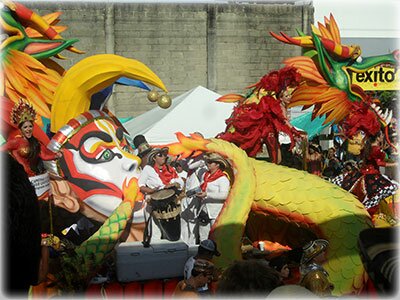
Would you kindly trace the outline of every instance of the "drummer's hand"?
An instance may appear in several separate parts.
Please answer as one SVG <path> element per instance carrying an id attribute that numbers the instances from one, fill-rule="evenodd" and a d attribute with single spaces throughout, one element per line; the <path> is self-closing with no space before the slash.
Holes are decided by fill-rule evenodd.
<path id="1" fill-rule="evenodd" d="M 196 193 L 196 196 L 200 198 L 205 198 L 207 195 L 207 193 L 202 191 L 203 192 L 200 192 Z"/>
<path id="2" fill-rule="evenodd" d="M 167 185 L 165 185 L 165 188 L 175 188 L 173 187 L 177 188 L 181 188 L 180 187 L 179 183 L 171 183 Z"/>

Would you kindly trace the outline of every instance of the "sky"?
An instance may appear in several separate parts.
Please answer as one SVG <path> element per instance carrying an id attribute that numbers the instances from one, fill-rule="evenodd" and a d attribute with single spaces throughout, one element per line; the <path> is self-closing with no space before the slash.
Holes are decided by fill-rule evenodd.
<path id="1" fill-rule="evenodd" d="M 328 16 L 332 13 L 339 27 L 343 44 L 352 45 L 359 45 L 362 50 L 362 56 L 365 57 L 386 54 L 400 48 L 400 1 L 396 0 L 370 0 L 366 1 L 356 0 L 338 0 L 334 1 L 326 0 L 313 0 L 314 10 L 315 8 L 314 21 L 323 23 L 324 16 Z"/>
<path id="2" fill-rule="evenodd" d="M 400 1 L 396 0 L 336 0 L 313 0 L 315 10 L 314 19 L 316 23 L 318 21 L 323 22 L 323 17 L 328 15 L 332 12 L 341 30 L 342 37 L 375 38 L 400 38 Z"/>

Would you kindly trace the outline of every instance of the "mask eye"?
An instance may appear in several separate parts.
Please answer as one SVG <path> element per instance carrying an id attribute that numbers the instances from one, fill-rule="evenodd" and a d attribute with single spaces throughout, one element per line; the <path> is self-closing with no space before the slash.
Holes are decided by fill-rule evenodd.
<path id="1" fill-rule="evenodd" d="M 110 161 L 114 158 L 114 154 L 110 149 L 106 149 L 108 150 L 105 150 L 102 154 L 99 159 L 99 161 L 103 161 L 105 162 Z"/>

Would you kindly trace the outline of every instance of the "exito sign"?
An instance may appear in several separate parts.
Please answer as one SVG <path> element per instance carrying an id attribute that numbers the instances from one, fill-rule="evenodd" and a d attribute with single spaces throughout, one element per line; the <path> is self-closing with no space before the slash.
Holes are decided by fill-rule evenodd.
<path id="1" fill-rule="evenodd" d="M 352 83 L 358 85 L 365 90 L 400 90 L 399 83 L 400 85 L 399 75 L 400 77 L 399 69 L 392 67 L 387 67 L 379 66 L 367 70 L 360 73 L 352 72 Z"/>

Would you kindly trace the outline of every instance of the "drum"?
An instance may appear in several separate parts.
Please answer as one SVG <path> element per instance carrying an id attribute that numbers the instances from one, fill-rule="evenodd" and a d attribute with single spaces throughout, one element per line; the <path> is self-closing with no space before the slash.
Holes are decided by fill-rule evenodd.
<path id="1" fill-rule="evenodd" d="M 172 189 L 164 189 L 151 194 L 150 204 L 152 208 L 152 216 L 157 220 L 156 223 L 159 223 L 162 234 L 162 238 L 172 241 L 177 241 L 180 237 L 180 213 L 181 209 L 180 205 L 176 202 L 177 197 L 176 192 Z"/>

